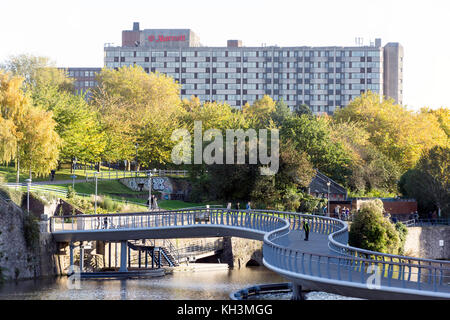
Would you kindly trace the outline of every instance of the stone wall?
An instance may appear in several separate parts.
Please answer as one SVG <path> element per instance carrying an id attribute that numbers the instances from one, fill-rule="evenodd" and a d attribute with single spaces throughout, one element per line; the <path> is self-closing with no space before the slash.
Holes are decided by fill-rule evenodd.
<path id="1" fill-rule="evenodd" d="M 450 226 L 428 226 L 426 227 L 416 227 L 408 228 L 408 233 L 405 245 L 405 254 L 411 256 L 428 259 L 441 259 L 450 260 Z M 441 246 L 440 240 L 443 240 L 443 246 Z"/>
<path id="2" fill-rule="evenodd" d="M 224 247 L 223 252 L 221 258 L 221 262 L 228 263 L 231 268 L 244 268 L 247 264 L 252 265 L 263 265 L 262 259 L 263 261 L 262 251 L 263 243 L 262 241 L 245 239 L 234 237 L 224 237 Z"/>
<path id="3" fill-rule="evenodd" d="M 2 277 L 6 280 L 14 280 L 29 279 L 38 277 L 55 275 L 57 272 L 54 262 L 54 258 L 53 254 L 56 249 L 56 245 L 53 240 L 52 236 L 48 233 L 41 233 L 37 249 L 33 250 L 27 247 L 24 232 L 24 212 L 12 202 L 7 202 L 0 199 L 0 266 L 2 269 Z"/>

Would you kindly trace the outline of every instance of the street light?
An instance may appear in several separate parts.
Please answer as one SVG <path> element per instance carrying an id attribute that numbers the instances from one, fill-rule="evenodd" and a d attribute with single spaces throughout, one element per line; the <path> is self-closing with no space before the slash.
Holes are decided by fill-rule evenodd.
<path id="1" fill-rule="evenodd" d="M 78 177 L 76 175 L 72 175 L 71 177 L 73 181 L 73 190 L 75 190 L 74 186 L 75 182 L 75 179 Z"/>
<path id="2" fill-rule="evenodd" d="M 139 171 L 137 170 L 138 158 L 138 150 L 139 144 L 137 143 L 135 144 L 136 152 L 136 160 L 135 158 L 136 165 L 135 169 L 137 169 L 134 171 Z"/>
<path id="3" fill-rule="evenodd" d="M 330 188 L 331 182 L 329 181 L 327 182 L 328 192 L 328 204 L 327 206 L 328 208 L 327 213 L 329 217 L 330 215 Z"/>
<path id="4" fill-rule="evenodd" d="M 30 212 L 30 192 L 32 180 L 30 177 L 30 179 L 26 179 L 27 187 L 27 211 Z"/>
<path id="5" fill-rule="evenodd" d="M 149 205 L 148 203 L 149 212 L 152 208 L 151 202 L 152 196 L 152 170 L 150 170 L 148 174 L 149 180 Z M 157 170 L 155 167 L 153 170 L 153 174 L 156 174 Z"/>
<path id="6" fill-rule="evenodd" d="M 98 179 L 97 174 L 100 172 L 94 172 L 95 182 L 95 214 L 97 214 L 97 183 Z"/>
<path id="7" fill-rule="evenodd" d="M 149 200 L 148 206 L 148 210 L 151 211 L 152 207 L 152 197 L 151 193 L 152 189 L 152 178 L 151 180 L 152 176 L 152 172 L 150 170 L 148 174 L 149 180 L 149 197 L 148 202 Z"/>

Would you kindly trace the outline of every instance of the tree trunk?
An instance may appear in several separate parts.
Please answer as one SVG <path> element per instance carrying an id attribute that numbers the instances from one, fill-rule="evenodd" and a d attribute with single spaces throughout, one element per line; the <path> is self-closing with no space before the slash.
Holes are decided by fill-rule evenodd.
<path id="1" fill-rule="evenodd" d="M 20 158 L 17 158 L 17 170 L 16 179 L 16 183 L 19 183 L 20 175 Z"/>
<path id="2" fill-rule="evenodd" d="M 75 173 L 74 172 L 73 169 L 74 165 L 74 161 L 72 157 L 71 164 L 71 174 Z"/>

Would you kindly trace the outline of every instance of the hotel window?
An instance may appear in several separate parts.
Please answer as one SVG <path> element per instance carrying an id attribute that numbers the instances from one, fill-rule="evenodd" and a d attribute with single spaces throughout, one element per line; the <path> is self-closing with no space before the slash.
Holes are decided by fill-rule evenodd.
<path id="1" fill-rule="evenodd" d="M 225 57 L 225 51 L 213 51 L 212 53 L 213 55 L 211 56 L 216 57 Z"/>
<path id="2" fill-rule="evenodd" d="M 194 73 L 183 73 L 182 76 L 183 79 L 194 79 Z"/>
<path id="3" fill-rule="evenodd" d="M 214 73 L 213 76 L 214 79 L 225 79 L 225 73 Z"/>
<path id="4" fill-rule="evenodd" d="M 368 53 L 368 57 L 380 57 L 380 52 L 378 51 L 369 51 Z"/>
<path id="5" fill-rule="evenodd" d="M 239 73 L 228 73 L 227 76 L 228 74 L 228 79 L 239 79 L 241 78 L 241 74 Z"/>
<path id="6" fill-rule="evenodd" d="M 195 56 L 195 52 L 193 51 L 183 51 L 182 53 L 182 57 L 193 57 Z M 153 57 L 153 52 L 152 55 Z"/>
<path id="7" fill-rule="evenodd" d="M 179 57 L 179 52 L 177 51 L 168 51 L 167 53 L 167 57 Z"/>
<path id="8" fill-rule="evenodd" d="M 199 51 L 197 54 L 198 57 L 210 57 L 211 53 L 208 51 Z"/>
<path id="9" fill-rule="evenodd" d="M 162 51 L 152 51 L 151 56 L 154 57 L 164 57 L 164 52 Z"/>

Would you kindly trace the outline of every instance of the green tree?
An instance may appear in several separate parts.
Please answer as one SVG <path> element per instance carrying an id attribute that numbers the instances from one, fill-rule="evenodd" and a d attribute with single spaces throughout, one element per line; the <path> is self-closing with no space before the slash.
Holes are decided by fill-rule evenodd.
<path id="1" fill-rule="evenodd" d="M 437 209 L 439 217 L 444 216 L 448 216 L 450 208 L 450 148 L 436 146 L 422 156 L 414 169 L 407 172 L 403 175 L 399 183 L 399 188 L 404 195 L 417 199 L 421 206 L 430 208 L 430 203 Z"/>
<path id="2" fill-rule="evenodd" d="M 333 179 L 342 183 L 345 182 L 350 173 L 350 167 L 351 159 L 341 142 L 332 140 L 330 124 L 328 118 L 318 117 L 311 117 L 307 115 L 301 115 L 303 116 L 290 118 L 285 121 L 280 131 L 280 135 L 286 140 L 290 140 L 297 151 L 306 153 L 310 162 L 319 170 Z"/>
<path id="3" fill-rule="evenodd" d="M 159 73 L 148 74 L 139 66 L 125 66 L 117 70 L 109 69 L 103 69 L 97 78 L 100 88 L 94 92 L 94 104 L 99 112 L 102 126 L 106 133 L 107 145 L 105 149 L 105 156 L 109 161 L 121 159 L 130 161 L 136 157 L 135 145 L 139 144 L 138 155 L 138 160 L 147 165 L 154 163 L 165 163 L 171 154 L 167 147 L 167 143 L 173 129 L 177 127 L 179 116 L 182 111 L 179 96 L 180 85 L 171 78 Z"/>
<path id="4" fill-rule="evenodd" d="M 393 100 L 382 100 L 378 94 L 369 91 L 349 103 L 347 107 L 337 110 L 334 115 L 334 119 L 338 122 L 352 122 L 365 129 L 369 134 L 369 140 L 375 147 L 389 158 L 395 161 L 403 172 L 415 165 L 423 152 L 428 150 L 437 145 L 445 146 L 448 143 L 448 139 L 435 116 L 425 113 L 415 113 L 406 109 L 405 107 L 395 104 Z"/>
<path id="5" fill-rule="evenodd" d="M 399 233 L 396 229 L 394 224 L 390 222 L 389 218 L 384 216 L 383 204 L 380 199 L 363 203 L 359 211 L 353 215 L 353 221 L 350 228 L 349 235 L 349 244 L 355 247 L 373 251 L 391 254 L 398 254 L 402 252 L 401 241 Z"/>

